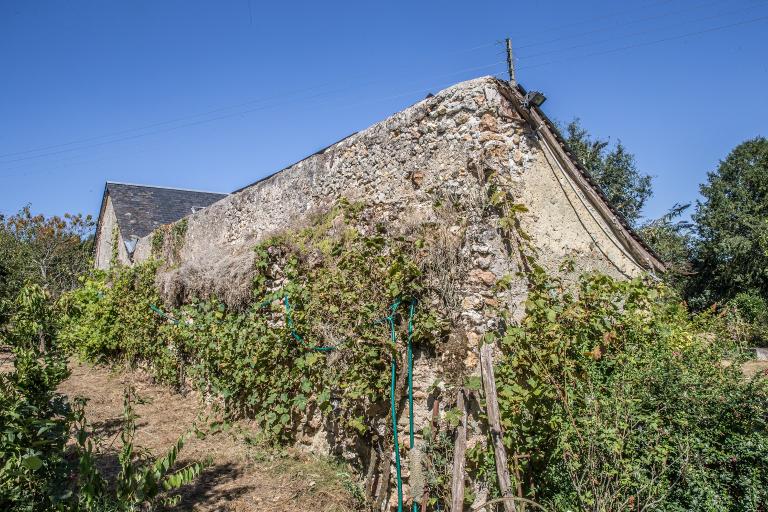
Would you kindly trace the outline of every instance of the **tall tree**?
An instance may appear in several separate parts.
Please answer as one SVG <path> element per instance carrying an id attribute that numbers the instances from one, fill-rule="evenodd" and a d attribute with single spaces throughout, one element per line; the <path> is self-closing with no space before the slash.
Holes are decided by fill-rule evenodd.
<path id="1" fill-rule="evenodd" d="M 586 129 L 581 126 L 579 119 L 574 119 L 565 128 L 567 144 L 583 164 L 604 192 L 612 205 L 633 225 L 639 220 L 641 210 L 647 199 L 652 195 L 651 176 L 641 173 L 637 168 L 634 154 L 627 151 L 626 147 L 619 141 L 613 146 L 609 145 L 611 141 L 592 137 Z"/>
<path id="2" fill-rule="evenodd" d="M 740 144 L 719 164 L 717 170 L 708 174 L 708 181 L 699 188 L 704 200 L 697 203 L 697 212 L 692 216 L 697 225 L 698 239 L 695 246 L 695 269 L 697 273 L 693 291 L 700 305 L 730 300 L 741 294 L 748 294 L 764 302 L 768 299 L 768 138 L 758 137 Z"/>

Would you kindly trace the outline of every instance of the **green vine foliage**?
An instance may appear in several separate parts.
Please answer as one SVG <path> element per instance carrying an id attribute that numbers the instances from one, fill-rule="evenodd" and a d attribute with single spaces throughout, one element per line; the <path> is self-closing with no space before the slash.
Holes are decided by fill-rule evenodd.
<path id="1" fill-rule="evenodd" d="M 162 252 L 165 241 L 165 230 L 161 227 L 153 232 L 151 239 L 151 253 L 154 258 L 158 259 Z"/>
<path id="2" fill-rule="evenodd" d="M 151 238 L 151 256 L 157 260 L 167 259 L 164 263 L 172 265 L 178 262 L 181 249 L 183 248 L 185 242 L 188 225 L 188 219 L 184 218 L 174 223 L 161 226 L 154 231 Z"/>
<path id="3" fill-rule="evenodd" d="M 233 310 L 214 298 L 196 301 L 169 312 L 165 319 L 150 308 L 161 303 L 153 284 L 158 262 L 115 268 L 108 274 L 95 274 L 60 302 L 65 313 L 62 338 L 85 359 L 93 361 L 123 361 L 147 364 L 160 381 L 180 386 L 187 380 L 208 396 L 218 399 L 228 415 L 257 417 L 268 436 L 280 441 L 290 441 L 307 418 L 332 418 L 338 429 L 352 436 L 371 436 L 371 423 L 387 418 L 390 361 L 394 355 L 402 366 L 407 329 L 408 305 L 422 295 L 418 262 L 424 243 L 417 237 L 389 237 L 383 228 L 369 225 L 361 219 L 365 208 L 342 201 L 327 213 L 314 219 L 309 228 L 287 231 L 256 246 L 253 303 L 243 309 Z M 414 318 L 413 343 L 430 348 L 444 335 L 444 322 L 420 303 Z M 387 318 L 396 302 L 403 304 L 394 313 L 399 344 L 392 346 Z M 289 297 L 293 330 L 286 314 L 285 297 Z"/>
<path id="4" fill-rule="evenodd" d="M 762 376 L 747 381 L 738 369 L 744 346 L 728 334 L 723 320 L 710 313 L 691 316 L 686 307 L 668 289 L 637 280 L 621 282 L 599 274 L 583 278 L 577 290 L 570 290 L 538 268 L 533 269 L 526 317 L 519 326 L 510 324 L 500 336 L 503 355 L 496 368 L 506 447 L 522 462 L 516 471 L 525 495 L 558 510 L 731 510 L 764 511 L 768 498 L 768 381 Z"/>

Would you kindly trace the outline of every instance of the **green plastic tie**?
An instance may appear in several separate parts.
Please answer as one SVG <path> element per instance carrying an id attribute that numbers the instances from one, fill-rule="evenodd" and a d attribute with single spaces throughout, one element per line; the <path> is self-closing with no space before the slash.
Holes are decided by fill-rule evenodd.
<path id="1" fill-rule="evenodd" d="M 174 324 L 177 325 L 179 324 L 179 320 L 171 317 L 161 310 L 155 305 L 154 304 L 150 304 L 150 309 L 160 316 L 165 318 L 169 320 Z"/>
<path id="2" fill-rule="evenodd" d="M 285 295 L 283 299 L 286 312 L 286 320 L 292 337 L 301 344 L 318 352 L 326 352 L 335 350 L 335 347 L 331 346 L 312 346 L 308 343 L 296 332 L 292 316 L 292 311 L 288 295 Z"/>

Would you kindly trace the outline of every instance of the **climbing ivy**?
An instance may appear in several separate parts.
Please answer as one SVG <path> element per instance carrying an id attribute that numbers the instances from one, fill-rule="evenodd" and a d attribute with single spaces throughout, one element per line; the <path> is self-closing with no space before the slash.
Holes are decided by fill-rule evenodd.
<path id="1" fill-rule="evenodd" d="M 167 259 L 164 263 L 171 265 L 178 262 L 180 252 L 184 245 L 188 224 L 188 219 L 184 218 L 174 223 L 161 226 L 153 232 L 151 239 L 151 254 L 154 259 L 160 260 Z"/>
<path id="2" fill-rule="evenodd" d="M 247 415 L 258 419 L 268 434 L 280 441 L 292 440 L 305 421 L 331 418 L 338 428 L 351 436 L 372 436 L 371 425 L 387 417 L 386 401 L 389 395 L 389 366 L 393 355 L 402 366 L 407 326 L 407 305 L 424 295 L 417 261 L 425 245 L 417 235 L 409 238 L 389 236 L 384 226 L 371 226 L 362 220 L 363 205 L 341 201 L 330 211 L 313 219 L 307 227 L 283 232 L 255 246 L 252 304 L 235 310 L 215 298 L 200 299 L 177 308 L 163 310 L 153 283 L 158 261 L 113 269 L 108 273 L 96 273 L 79 288 L 61 300 L 65 328 L 61 337 L 87 361 L 121 361 L 148 366 L 159 381 L 182 387 L 186 381 L 219 402 L 229 416 Z M 445 322 L 420 302 L 414 320 L 413 343 L 430 348 L 444 335 Z M 395 347 L 390 340 L 389 323 L 383 319 L 393 313 L 399 344 Z M 405 305 L 395 311 L 391 306 L 397 302 Z"/>

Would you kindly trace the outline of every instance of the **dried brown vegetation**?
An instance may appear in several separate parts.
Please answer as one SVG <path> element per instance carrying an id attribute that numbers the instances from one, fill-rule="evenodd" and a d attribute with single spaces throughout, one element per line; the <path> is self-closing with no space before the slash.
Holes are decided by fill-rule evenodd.
<path id="1" fill-rule="evenodd" d="M 204 436 L 190 439 L 182 453 L 181 464 L 211 456 L 213 463 L 195 483 L 186 488 L 177 510 L 250 512 L 255 511 L 342 511 L 355 510 L 356 500 L 350 491 L 349 476 L 333 463 L 294 451 L 275 452 L 256 443 L 252 424 L 240 422 L 225 430 L 220 429 Z M 98 463 L 108 476 L 118 471 L 119 430 L 121 423 L 124 384 L 132 383 L 145 403 L 136 405 L 139 416 L 136 443 L 158 455 L 195 424 L 204 431 L 208 430 L 206 411 L 195 396 L 175 394 L 166 387 L 155 385 L 141 372 L 117 372 L 106 368 L 73 364 L 71 377 L 62 384 L 60 391 L 72 397 L 79 395 L 88 398 L 86 413 L 100 441 L 101 448 Z"/>

